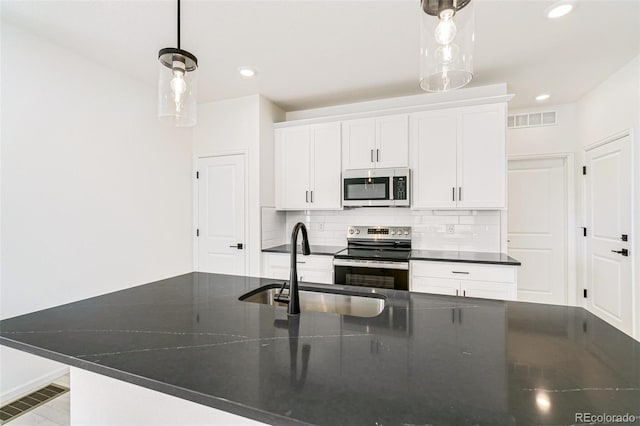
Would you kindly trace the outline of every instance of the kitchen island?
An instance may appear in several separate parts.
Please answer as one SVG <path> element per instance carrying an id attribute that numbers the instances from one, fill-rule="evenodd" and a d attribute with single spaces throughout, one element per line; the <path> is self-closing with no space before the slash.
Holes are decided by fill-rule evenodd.
<path id="1" fill-rule="evenodd" d="M 640 344 L 580 308 L 429 295 L 389 290 L 313 285 L 319 287 L 374 292 L 386 298 L 383 311 L 373 318 L 305 311 L 296 319 L 287 319 L 286 308 L 242 301 L 238 297 L 274 280 L 202 273 L 192 273 L 1 321 L 0 344 L 229 413 L 271 424 L 372 425 L 439 424 L 449 425 L 575 424 L 575 413 L 640 414 Z"/>

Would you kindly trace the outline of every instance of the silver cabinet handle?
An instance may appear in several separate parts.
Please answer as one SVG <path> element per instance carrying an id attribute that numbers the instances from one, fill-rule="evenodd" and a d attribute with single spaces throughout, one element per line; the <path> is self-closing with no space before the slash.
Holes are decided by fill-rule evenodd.
<path id="1" fill-rule="evenodd" d="M 379 162 L 379 149 L 376 149 L 376 162 Z"/>
<path id="2" fill-rule="evenodd" d="M 452 273 L 457 274 L 463 274 L 468 275 L 469 273 L 470 272 L 462 271 L 452 271 Z"/>
<path id="3" fill-rule="evenodd" d="M 312 189 L 310 192 L 311 197 L 310 195 L 310 199 L 311 203 L 315 202 L 313 200 L 313 195 L 314 191 Z"/>
<path id="4" fill-rule="evenodd" d="M 298 261 L 295 263 L 300 264 L 306 264 L 306 261 Z"/>
<path id="5" fill-rule="evenodd" d="M 374 163 L 372 162 L 374 162 L 373 153 L 373 149 L 371 149 L 370 152 L 370 162 Z"/>
<path id="6" fill-rule="evenodd" d="M 452 187 L 452 201 L 455 201 L 455 187 Z"/>
<path id="7" fill-rule="evenodd" d="M 305 191 L 305 202 L 307 202 L 308 204 L 309 200 L 309 191 Z"/>
<path id="8" fill-rule="evenodd" d="M 462 201 L 462 189 L 460 186 L 458 189 L 458 200 L 461 201 Z"/>
<path id="9" fill-rule="evenodd" d="M 466 290 L 463 290 L 463 296 L 466 297 Z"/>
<path id="10" fill-rule="evenodd" d="M 460 295 L 459 294 L 459 290 L 457 288 L 456 290 L 456 296 Z"/>

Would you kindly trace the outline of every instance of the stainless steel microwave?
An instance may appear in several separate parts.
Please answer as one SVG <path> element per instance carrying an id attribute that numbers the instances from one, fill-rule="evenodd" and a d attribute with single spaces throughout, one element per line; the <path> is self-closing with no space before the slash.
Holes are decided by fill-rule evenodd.
<path id="1" fill-rule="evenodd" d="M 352 170 L 343 172 L 343 206 L 348 207 L 389 206 L 410 206 L 410 169 L 406 168 L 397 168 L 395 169 L 372 169 Z"/>

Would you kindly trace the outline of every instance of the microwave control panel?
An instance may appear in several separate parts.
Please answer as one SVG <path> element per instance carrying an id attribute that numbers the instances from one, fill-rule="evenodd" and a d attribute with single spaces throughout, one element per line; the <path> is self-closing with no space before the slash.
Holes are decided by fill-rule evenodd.
<path id="1" fill-rule="evenodd" d="M 408 191 L 407 184 L 407 180 L 406 176 L 393 176 L 393 200 L 407 200 Z"/>

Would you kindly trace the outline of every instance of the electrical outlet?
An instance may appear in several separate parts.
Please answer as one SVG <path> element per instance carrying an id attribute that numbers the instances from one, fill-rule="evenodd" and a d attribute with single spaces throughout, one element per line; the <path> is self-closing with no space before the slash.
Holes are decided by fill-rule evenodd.
<path id="1" fill-rule="evenodd" d="M 451 224 L 447 224 L 449 225 L 446 225 L 446 230 L 447 234 L 451 234 L 455 233 L 455 225 Z"/>
<path id="2" fill-rule="evenodd" d="M 322 232 L 324 232 L 325 228 L 325 224 L 323 223 L 319 223 L 319 230 Z"/>

